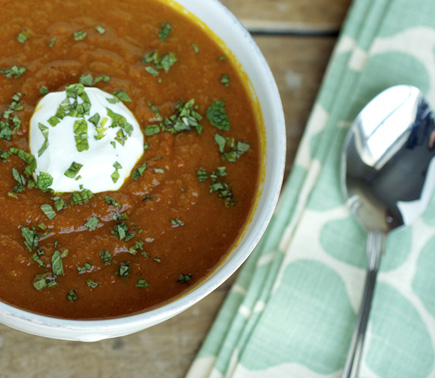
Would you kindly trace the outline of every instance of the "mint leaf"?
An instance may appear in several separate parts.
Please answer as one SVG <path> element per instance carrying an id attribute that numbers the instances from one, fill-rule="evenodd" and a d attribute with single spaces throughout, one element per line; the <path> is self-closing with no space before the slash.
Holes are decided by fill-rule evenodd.
<path id="1" fill-rule="evenodd" d="M 231 129 L 228 117 L 225 108 L 225 101 L 217 101 L 210 105 L 207 111 L 206 116 L 212 125 L 222 130 L 227 131 Z"/>
<path id="2" fill-rule="evenodd" d="M 172 30 L 172 26 L 171 24 L 167 22 L 163 22 L 162 24 L 161 22 L 161 28 L 158 35 L 159 37 L 162 41 L 166 41 L 168 37 Z"/>
<path id="3" fill-rule="evenodd" d="M 56 216 L 56 212 L 53 209 L 50 204 L 44 204 L 40 206 L 41 209 L 47 217 L 47 218 L 51 220 L 52 219 Z"/>
<path id="4" fill-rule="evenodd" d="M 83 225 L 91 230 L 95 230 L 98 224 L 99 224 L 99 220 L 95 217 L 91 217 L 85 224 L 86 225 Z"/>
<path id="5" fill-rule="evenodd" d="M 64 273 L 62 260 L 60 251 L 56 249 L 52 256 L 51 260 L 52 264 L 52 270 L 54 275 L 63 275 Z"/>
<path id="6" fill-rule="evenodd" d="M 84 165 L 74 162 L 71 165 L 64 173 L 65 176 L 71 178 L 75 178 L 83 166 Z"/>

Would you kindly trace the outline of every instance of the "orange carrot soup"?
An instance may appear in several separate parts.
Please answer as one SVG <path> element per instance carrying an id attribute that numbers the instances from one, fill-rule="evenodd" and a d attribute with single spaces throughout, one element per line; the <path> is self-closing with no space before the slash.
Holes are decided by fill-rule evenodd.
<path id="1" fill-rule="evenodd" d="M 258 192 L 261 161 L 260 127 L 252 96 L 236 62 L 196 20 L 172 7 L 166 2 L 154 0 L 128 0 L 121 2 L 99 0 L 1 1 L 0 40 L 2 48 L 0 59 L 0 202 L 0 301 L 38 314 L 75 319 L 112 318 L 153 309 L 178 297 L 206 278 L 226 257 L 240 237 L 248 221 Z"/>

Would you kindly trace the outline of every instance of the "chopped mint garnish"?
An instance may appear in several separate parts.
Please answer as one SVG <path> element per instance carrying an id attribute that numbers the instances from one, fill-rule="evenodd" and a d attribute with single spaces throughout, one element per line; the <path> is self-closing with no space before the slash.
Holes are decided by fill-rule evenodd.
<path id="1" fill-rule="evenodd" d="M 85 39 L 87 35 L 87 32 L 83 31 L 79 30 L 81 31 L 78 31 L 73 33 L 73 37 L 75 41 L 81 41 Z"/>
<path id="2" fill-rule="evenodd" d="M 15 65 L 8 69 L 2 69 L 1 68 L 0 73 L 4 74 L 7 78 L 18 78 L 23 75 L 26 71 L 26 68 L 24 67 L 20 67 L 16 65 Z"/>
<path id="3" fill-rule="evenodd" d="M 65 176 L 71 178 L 75 178 L 83 166 L 84 165 L 74 162 L 71 165 L 64 173 Z"/>
<path id="4" fill-rule="evenodd" d="M 162 24 L 161 22 L 161 28 L 158 35 L 159 37 L 162 41 L 166 41 L 172 30 L 172 26 L 171 24 L 167 22 L 163 22 Z"/>
<path id="5" fill-rule="evenodd" d="M 206 115 L 211 124 L 219 129 L 227 131 L 231 129 L 228 117 L 225 108 L 225 101 L 217 101 L 210 105 L 207 111 Z"/>
<path id="6" fill-rule="evenodd" d="M 28 40 L 29 34 L 29 33 L 25 28 L 23 31 L 18 34 L 17 38 L 18 42 L 23 43 L 24 43 Z"/>
<path id="7" fill-rule="evenodd" d="M 90 199 L 94 197 L 94 195 L 91 191 L 87 189 L 83 189 L 82 191 L 78 192 L 73 192 L 71 201 L 71 205 L 79 204 L 83 204 L 89 201 Z"/>
<path id="8" fill-rule="evenodd" d="M 132 177 L 135 182 L 136 180 L 137 182 L 138 178 L 142 176 L 144 172 L 147 168 L 147 164 L 146 162 L 141 165 L 134 171 L 133 170 Z"/>
<path id="9" fill-rule="evenodd" d="M 83 225 L 86 227 L 90 229 L 91 230 L 95 230 L 99 222 L 98 218 L 94 217 L 92 217 Z"/>
<path id="10" fill-rule="evenodd" d="M 40 206 L 41 209 L 47 217 L 47 218 L 51 220 L 52 219 L 56 216 L 56 212 L 53 209 L 50 204 L 44 204 Z"/>
<path id="11" fill-rule="evenodd" d="M 97 25 L 94 27 L 97 32 L 101 34 L 104 34 L 106 32 L 105 28 L 100 25 Z"/>

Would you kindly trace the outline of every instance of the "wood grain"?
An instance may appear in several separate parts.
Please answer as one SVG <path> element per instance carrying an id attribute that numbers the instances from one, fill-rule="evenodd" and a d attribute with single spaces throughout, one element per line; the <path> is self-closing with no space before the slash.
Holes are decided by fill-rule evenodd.
<path id="1" fill-rule="evenodd" d="M 338 32 L 352 0 L 221 0 L 242 22 L 247 28 L 253 31 L 266 32 L 320 33 Z"/>
<path id="2" fill-rule="evenodd" d="M 335 38 L 312 38 L 305 37 L 301 38 L 285 36 L 278 37 L 264 36 L 259 36 L 255 39 L 269 64 L 278 86 L 282 100 L 286 121 L 287 143 L 287 156 L 285 178 L 290 173 L 292 164 L 301 138 L 313 104 L 317 95 L 327 64 L 335 42 Z"/>

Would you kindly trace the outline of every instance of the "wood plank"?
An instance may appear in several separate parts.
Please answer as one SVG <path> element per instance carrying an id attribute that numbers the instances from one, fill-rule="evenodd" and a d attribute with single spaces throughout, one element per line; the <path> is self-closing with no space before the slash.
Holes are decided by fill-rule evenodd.
<path id="1" fill-rule="evenodd" d="M 278 86 L 281 96 L 286 120 L 287 142 L 287 156 L 285 178 L 289 174 L 306 124 L 320 86 L 330 56 L 335 43 L 335 38 L 306 37 L 302 38 L 281 36 L 282 37 L 258 36 L 255 39 L 269 64 Z"/>
<path id="2" fill-rule="evenodd" d="M 242 22 L 249 30 L 257 32 L 283 32 L 306 33 L 329 33 L 339 31 L 347 10 L 350 6 L 351 0 L 244 0 L 221 0 L 223 4 L 229 8 Z"/>
<path id="3" fill-rule="evenodd" d="M 147 330 L 128 336 L 89 344 L 47 339 L 22 333 L 4 326 L 0 326 L 0 364 L 2 377 L 27 378 L 59 378 L 93 377 L 112 378 L 127 377 L 131 378 L 148 377 L 180 377 L 184 376 L 207 333 L 231 285 L 232 278 L 202 301 L 184 313 L 164 323 Z M 288 173 L 318 89 L 335 40 L 334 38 L 308 38 L 260 36 L 255 38 L 271 67 L 276 79 L 282 96 L 287 122 L 288 156 Z"/>

